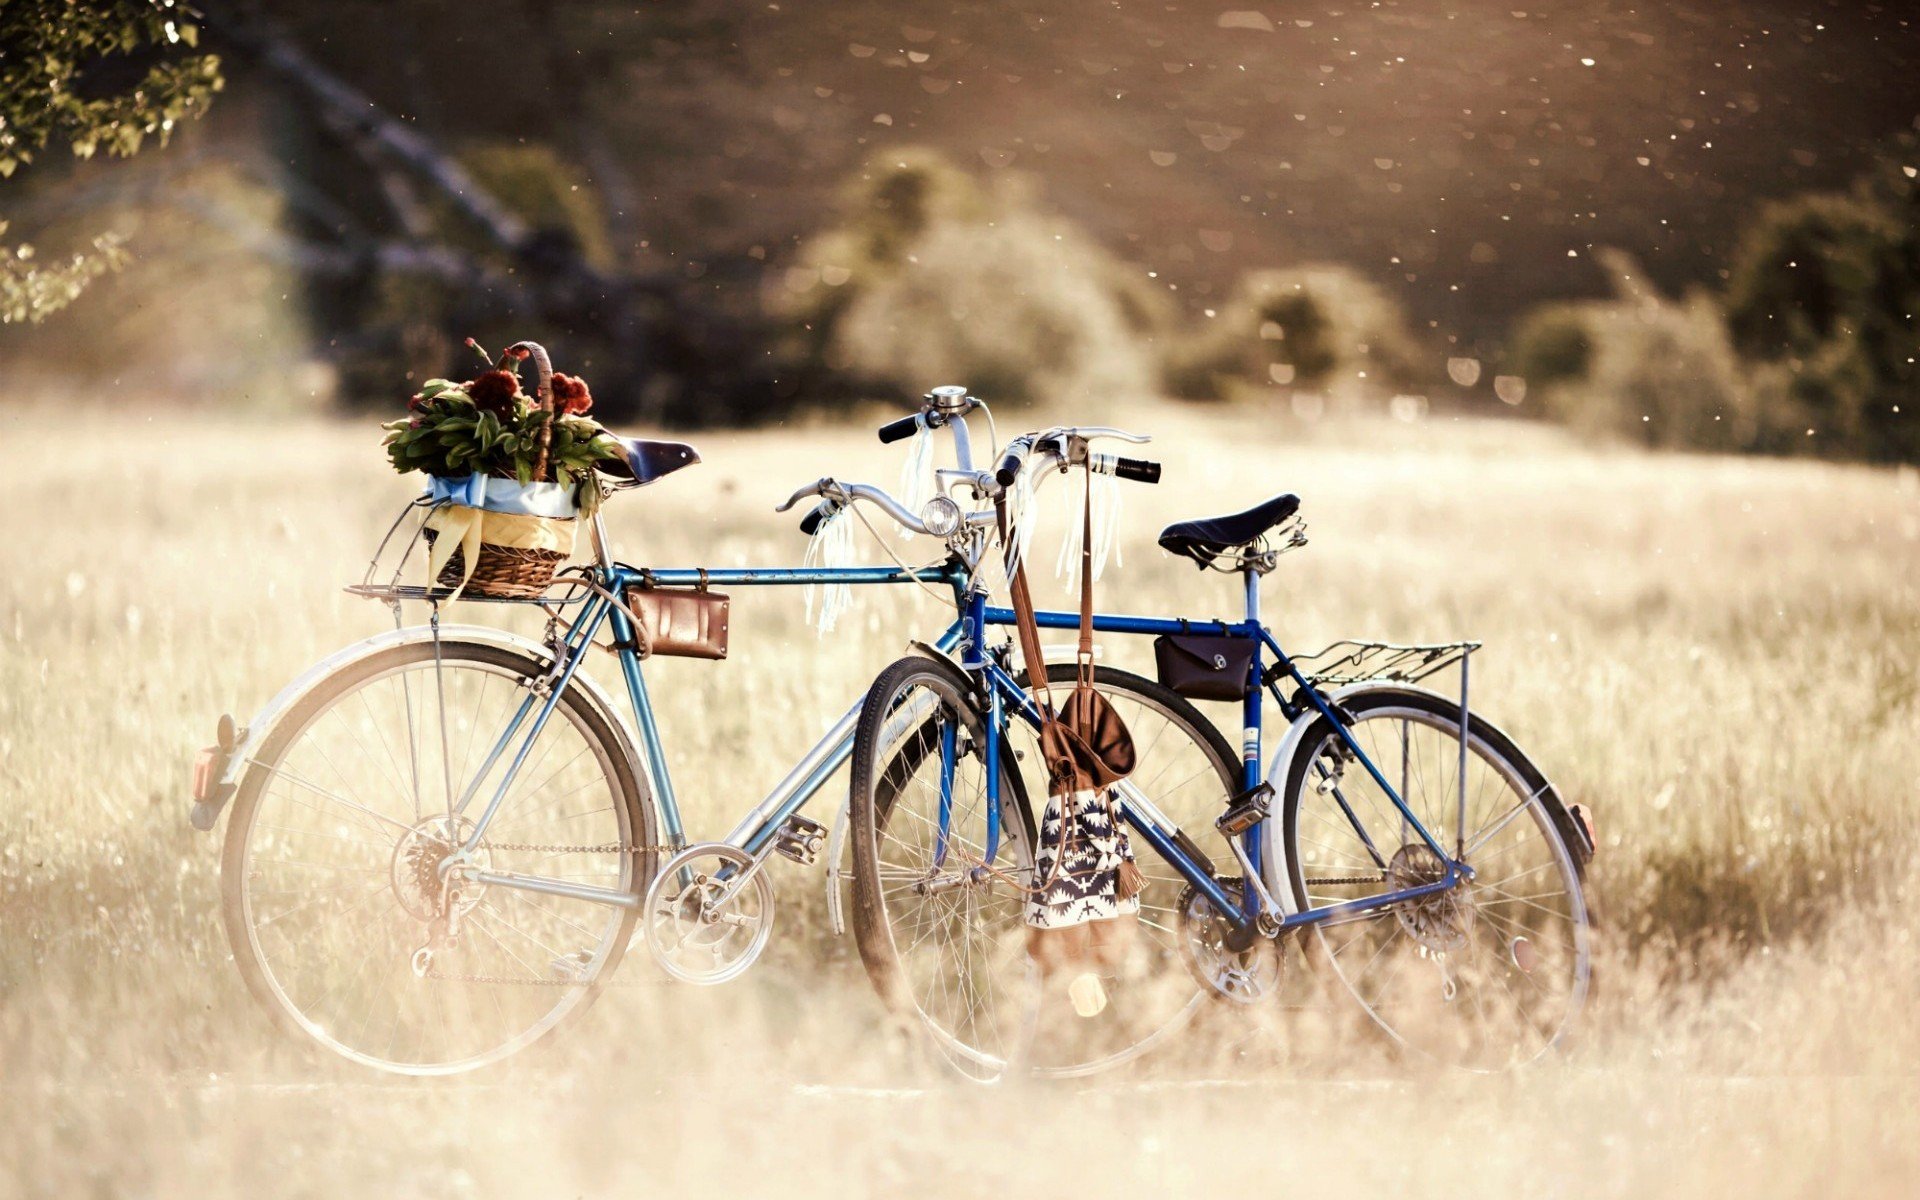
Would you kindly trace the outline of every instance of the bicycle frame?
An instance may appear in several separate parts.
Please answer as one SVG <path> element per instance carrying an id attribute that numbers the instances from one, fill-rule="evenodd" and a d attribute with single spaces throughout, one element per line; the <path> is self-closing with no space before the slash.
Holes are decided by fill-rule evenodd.
<path id="1" fill-rule="evenodd" d="M 1261 786 L 1263 701 L 1268 690 L 1290 721 L 1307 711 L 1294 702 L 1301 698 L 1327 722 L 1429 849 L 1446 865 L 1442 878 L 1426 884 L 1264 920 L 1266 933 L 1360 917 L 1375 910 L 1450 889 L 1473 872 L 1440 844 L 1355 739 L 1335 706 L 1308 679 L 1259 620 L 1258 574 L 1246 573 L 1246 618 L 1235 622 L 1095 613 L 1095 632 L 1145 636 L 1194 632 L 1256 641 L 1243 711 L 1243 783 L 1248 792 Z M 950 587 L 960 615 L 930 646 L 947 655 L 959 653 L 962 668 L 982 679 L 989 706 L 986 725 L 987 861 L 992 863 L 1000 848 L 1000 765 L 1006 721 L 1016 717 L 1037 728 L 1041 716 L 1025 690 L 987 649 L 986 628 L 1015 624 L 1014 610 L 988 604 L 986 594 L 969 586 L 965 565 L 951 559 L 945 564 L 911 570 L 889 567 L 696 569 L 650 569 L 646 575 L 654 586 L 759 586 L 930 584 Z M 684 848 L 686 835 L 630 619 L 606 594 L 595 594 L 559 638 L 546 688 L 528 693 L 487 755 L 465 794 L 448 802 L 461 813 L 476 799 L 477 788 L 533 717 L 512 760 L 456 858 L 477 850 L 520 768 L 593 640 L 609 622 L 659 816 L 669 845 Z M 1216 881 L 1211 864 L 1182 847 L 1180 831 L 1139 790 L 1121 782 L 1122 815 L 1148 846 L 1202 894 L 1241 932 L 1263 927 L 1259 823 L 1241 835 L 1234 852 L 1252 883 L 1237 901 Z M 850 756 L 863 695 L 723 839 L 758 857 L 786 821 L 805 807 Z M 627 907 L 639 904 L 638 894 L 509 872 L 477 871 L 478 882 Z M 614 596 L 642 580 L 640 570 L 615 562 L 590 572 L 596 584 Z M 1040 628 L 1077 629 L 1078 612 L 1042 611 L 1035 614 Z M 942 779 L 951 779 L 955 747 L 944 739 Z M 1335 786 L 1334 794 L 1364 842 L 1373 844 Z M 1278 690 L 1283 678 L 1298 688 L 1291 702 Z M 943 804 L 939 837 L 944 847 L 948 814 Z M 1272 667 L 1262 666 L 1262 648 L 1273 655 Z"/>
<path id="2" fill-rule="evenodd" d="M 1259 619 L 1259 574 L 1245 572 L 1246 614 L 1242 621 L 1196 620 L 1094 613 L 1093 630 L 1124 635 L 1205 634 L 1255 640 L 1243 713 L 1242 757 L 1244 788 L 1249 792 L 1262 786 L 1263 695 L 1269 690 L 1290 721 L 1304 712 L 1280 693 L 1279 680 L 1290 679 L 1313 710 L 1325 719 L 1425 844 L 1446 866 L 1439 881 L 1296 913 L 1282 913 L 1267 926 L 1271 932 L 1356 918 L 1388 906 L 1449 890 L 1474 874 L 1459 856 L 1448 853 L 1358 743 L 1341 714 L 1306 677 Z M 1238 903 L 1218 883 L 1208 862 L 1198 861 L 1175 839 L 1178 832 L 1142 793 L 1120 783 L 1122 816 L 1149 846 L 1219 910 L 1237 931 L 1254 929 L 1262 916 L 1260 822 L 1243 833 L 1235 852 L 1250 882 Z M 996 662 L 982 655 L 965 663 L 969 670 L 983 670 L 991 686 L 996 720 L 1003 705 L 1036 725 L 1040 717 L 1023 690 Z M 963 623 L 972 629 L 1017 623 L 1014 609 L 988 605 L 975 593 Z M 989 859 L 996 847 L 999 771 L 988 767 Z M 1078 612 L 1037 611 L 1034 618 L 1041 629 L 1079 629 Z M 1357 814 L 1335 786 L 1334 793 L 1345 815 L 1366 844 L 1372 846 Z M 1464 798 L 1466 696 L 1463 666 L 1461 779 Z M 1273 669 L 1262 668 L 1262 647 L 1274 656 Z M 972 637 L 969 644 L 982 645 L 984 638 Z"/>
<path id="3" fill-rule="evenodd" d="M 506 797 L 527 755 L 596 636 L 609 625 L 636 726 L 655 805 L 668 844 L 679 849 L 689 844 L 629 616 L 603 594 L 594 594 L 557 640 L 555 661 L 543 692 L 529 692 L 488 752 L 466 793 L 451 803 L 456 813 L 466 811 L 479 785 L 518 737 L 519 747 L 455 858 L 469 855 L 482 844 L 486 830 Z M 959 597 L 965 595 L 966 577 L 958 562 L 908 571 L 891 567 L 648 569 L 646 579 L 652 586 L 689 587 L 698 584 L 733 587 L 912 584 L 947 585 Z M 752 854 L 760 855 L 786 819 L 800 811 L 848 758 L 864 693 L 758 805 L 741 819 L 723 840 Z M 506 872 L 478 871 L 473 876 L 480 882 L 626 907 L 638 905 L 639 897 L 631 893 Z M 603 592 L 617 595 L 643 580 L 641 570 L 619 563 L 591 569 L 590 577 Z M 963 624 L 956 620 L 932 645 L 949 653 L 959 644 Z"/>

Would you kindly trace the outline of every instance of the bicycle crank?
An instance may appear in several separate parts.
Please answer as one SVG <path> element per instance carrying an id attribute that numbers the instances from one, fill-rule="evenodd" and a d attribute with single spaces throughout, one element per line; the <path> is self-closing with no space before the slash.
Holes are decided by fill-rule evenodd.
<path id="1" fill-rule="evenodd" d="M 665 863 L 647 891 L 641 917 L 648 948 L 663 970 L 675 980 L 709 986 L 729 981 L 747 970 L 764 950 L 772 931 L 774 896 L 772 884 L 761 859 L 727 843 L 702 843 L 687 848 Z"/>
<path id="2" fill-rule="evenodd" d="M 1181 894 L 1178 912 L 1181 931 L 1180 946 L 1184 963 L 1195 981 L 1219 998 L 1241 1004 L 1251 1004 L 1277 992 L 1282 976 L 1283 960 L 1280 945 L 1269 937 L 1257 937 L 1243 949 L 1233 949 L 1233 927 L 1207 897 L 1189 884 Z M 1238 905 L 1241 900 L 1241 880 L 1219 880 L 1222 890 Z"/>

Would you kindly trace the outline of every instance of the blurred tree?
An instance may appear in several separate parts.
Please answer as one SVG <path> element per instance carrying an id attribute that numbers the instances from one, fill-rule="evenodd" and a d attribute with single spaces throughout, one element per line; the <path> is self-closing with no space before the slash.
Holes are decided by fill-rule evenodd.
<path id="1" fill-rule="evenodd" d="M 198 44 L 197 11 L 169 0 L 8 0 L 0 6 L 0 178 L 9 177 L 52 143 L 64 143 L 81 159 L 101 151 L 130 158 L 152 137 L 165 143 L 178 123 L 202 113 L 223 84 L 218 56 L 191 52 Z M 126 254 L 120 240 L 107 233 L 92 237 L 89 248 L 52 263 L 38 262 L 32 244 L 0 245 L 0 322 L 39 321 L 73 302 L 93 279 L 118 265 Z M 0 236 L 9 228 L 0 218 Z"/>
<path id="2" fill-rule="evenodd" d="M 1318 390 L 1340 384 L 1342 391 L 1378 391 L 1381 385 L 1420 383 L 1421 347 L 1409 328 L 1404 312 L 1392 296 L 1351 269 L 1331 264 L 1312 264 L 1293 269 L 1252 271 L 1241 279 L 1215 317 L 1167 356 L 1166 386 L 1173 394 L 1196 399 L 1231 399 L 1247 392 L 1283 385 Z"/>
<path id="3" fill-rule="evenodd" d="M 590 373 L 607 414 L 688 426 L 765 418 L 794 392 L 768 351 L 772 334 L 749 289 L 720 294 L 724 252 L 670 267 L 639 253 L 635 186 L 609 132 L 632 102 L 622 72 L 678 52 L 667 48 L 724 37 L 729 21 L 717 0 L 676 0 L 646 7 L 536 0 L 480 0 L 463 7 L 457 25 L 424 5 L 250 3 L 210 1 L 210 30 L 242 73 L 269 84 L 281 107 L 275 165 L 301 209 L 289 225 L 251 230 L 264 251 L 304 274 L 320 326 L 341 331 L 326 347 L 348 400 L 382 401 L 403 376 L 464 366 L 460 337 L 564 339 L 567 363 Z M 456 52 L 423 54 L 405 43 L 424 29 Z M 462 31 L 484 30 L 477 45 Z"/>
<path id="4" fill-rule="evenodd" d="M 1548 304 L 1517 322 L 1509 366 L 1527 381 L 1529 398 L 1539 397 L 1534 411 L 1582 431 L 1614 434 L 1654 447 L 1750 450 L 1773 448 L 1781 441 L 1778 415 L 1759 412 L 1715 296 L 1698 289 L 1675 301 L 1652 286 L 1639 262 L 1621 250 L 1601 249 L 1593 255 L 1614 290 L 1614 299 Z"/>
<path id="5" fill-rule="evenodd" d="M 1920 461 L 1920 370 L 1914 361 L 1920 348 L 1920 183 L 1915 180 L 1918 147 L 1910 136 L 1895 143 L 1878 168 L 1847 193 L 1815 193 L 1766 206 L 1747 229 L 1736 253 L 1726 296 L 1728 322 L 1738 349 L 1761 365 L 1755 380 L 1764 402 L 1809 431 L 1810 448 L 1822 452 L 1886 460 Z"/>
<path id="6" fill-rule="evenodd" d="M 1076 226 L 1042 210 L 1024 177 L 1005 174 L 987 188 L 935 151 L 907 147 L 869 162 L 842 194 L 838 219 L 802 245 L 795 264 L 770 283 L 768 308 L 788 318 L 789 357 L 802 368 L 807 388 L 838 378 L 866 391 L 910 394 L 940 383 L 960 383 L 991 399 L 1020 402 L 1047 399 L 1084 402 L 1153 391 L 1153 339 L 1172 316 L 1158 294 L 1132 285 L 1142 272 L 1129 270 Z"/>

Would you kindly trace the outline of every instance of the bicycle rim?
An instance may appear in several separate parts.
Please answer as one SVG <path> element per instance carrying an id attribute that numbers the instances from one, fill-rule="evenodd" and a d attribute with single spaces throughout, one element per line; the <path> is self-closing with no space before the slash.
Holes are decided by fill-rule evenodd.
<path id="1" fill-rule="evenodd" d="M 1476 1070 L 1499 1070 L 1531 1061 L 1563 1041 L 1584 1003 L 1590 974 L 1590 937 L 1581 872 L 1561 834 L 1548 785 L 1515 749 L 1475 726 L 1467 746 L 1464 821 L 1461 802 L 1458 711 L 1439 699 L 1384 697 L 1354 703 L 1354 739 L 1449 855 L 1463 846 L 1474 879 L 1438 896 L 1395 904 L 1340 925 L 1316 926 L 1306 934 L 1315 951 L 1370 1019 L 1398 1045 L 1433 1060 Z M 1430 883 L 1440 875 L 1439 860 L 1328 728 L 1310 733 L 1291 773 L 1285 827 L 1294 895 L 1303 910 Z"/>
<path id="2" fill-rule="evenodd" d="M 251 768 L 228 835 L 228 929 L 250 984 L 281 1020 L 340 1056 L 367 1067 L 405 1074 L 447 1074 L 479 1068 L 518 1051 L 585 1007 L 624 951 L 633 910 L 498 887 L 475 886 L 457 897 L 436 889 L 435 862 L 451 844 L 471 831 L 513 755 L 488 763 L 488 751 L 530 693 L 524 684 L 541 666 L 508 651 L 442 644 L 437 667 L 432 645 L 406 646 L 345 669 L 288 717 Z M 631 770 L 597 712 L 570 691 L 534 743 L 475 854 L 483 867 L 630 891 L 643 864 L 626 848 L 642 843 L 650 828 Z"/>

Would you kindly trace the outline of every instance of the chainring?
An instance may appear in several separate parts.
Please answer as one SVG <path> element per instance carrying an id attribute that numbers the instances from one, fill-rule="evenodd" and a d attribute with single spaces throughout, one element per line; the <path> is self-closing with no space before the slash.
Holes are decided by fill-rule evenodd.
<path id="1" fill-rule="evenodd" d="M 765 948 L 771 933 L 775 899 L 769 875 L 752 855 L 725 843 L 702 843 L 686 848 L 663 865 L 648 890 L 644 902 L 642 925 L 648 947 L 660 967 L 674 979 L 708 986 L 732 980 L 751 966 Z"/>
<path id="2" fill-rule="evenodd" d="M 1190 884 L 1181 893 L 1179 908 L 1181 958 L 1195 982 L 1218 998 L 1240 1004 L 1253 1004 L 1277 992 L 1283 976 L 1283 960 L 1278 944 L 1271 937 L 1258 937 L 1244 950 L 1234 951 L 1227 941 L 1234 928 L 1207 897 Z M 1237 879 L 1219 879 L 1222 890 L 1238 905 L 1242 897 L 1242 882 Z"/>

